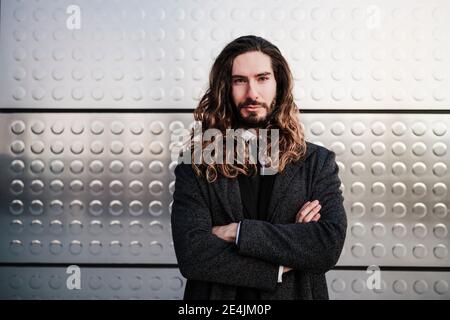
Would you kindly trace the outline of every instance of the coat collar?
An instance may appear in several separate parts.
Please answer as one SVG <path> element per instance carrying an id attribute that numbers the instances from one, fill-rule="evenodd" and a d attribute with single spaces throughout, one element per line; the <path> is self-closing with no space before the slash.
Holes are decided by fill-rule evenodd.
<path id="1" fill-rule="evenodd" d="M 306 154 L 304 158 L 294 163 L 289 163 L 285 168 L 283 172 L 277 174 L 274 181 L 273 190 L 269 204 L 267 216 L 271 223 L 278 213 L 277 210 L 279 204 L 288 192 L 289 186 L 291 181 L 298 171 L 303 165 L 311 154 L 315 152 L 318 147 L 314 144 L 307 142 L 307 147 Z M 233 221 L 239 221 L 244 219 L 242 202 L 240 194 L 239 183 L 237 178 L 233 179 L 227 178 L 221 176 L 211 185 L 225 211 L 228 217 Z"/>

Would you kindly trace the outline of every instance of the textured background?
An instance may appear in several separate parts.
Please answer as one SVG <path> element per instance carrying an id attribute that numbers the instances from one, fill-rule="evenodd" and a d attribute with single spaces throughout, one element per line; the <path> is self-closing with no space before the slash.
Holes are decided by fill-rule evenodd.
<path id="1" fill-rule="evenodd" d="M 446 0 L 419 1 L 340 1 L 173 1 L 1 0 L 0 33 L 0 173 L 3 179 L 0 189 L 0 298 L 121 298 L 178 299 L 182 297 L 185 280 L 178 271 L 172 243 L 170 217 L 174 180 L 171 153 L 180 130 L 192 126 L 192 112 L 207 84 L 208 72 L 215 57 L 225 44 L 240 35 L 251 34 L 261 35 L 277 45 L 289 62 L 295 78 L 295 100 L 304 113 L 300 116 L 308 139 L 336 151 L 349 223 L 347 241 L 337 268 L 327 274 L 331 298 L 336 299 L 450 299 L 449 213 L 450 159 L 449 47 L 450 5 Z M 66 290 L 66 267 L 72 263 L 81 266 L 82 290 Z M 374 290 L 367 288 L 368 265 L 381 266 L 381 288 Z M 78 5 L 81 11 L 81 29 L 70 30 L 66 24 L 71 15 L 65 11 L 71 5 Z"/>

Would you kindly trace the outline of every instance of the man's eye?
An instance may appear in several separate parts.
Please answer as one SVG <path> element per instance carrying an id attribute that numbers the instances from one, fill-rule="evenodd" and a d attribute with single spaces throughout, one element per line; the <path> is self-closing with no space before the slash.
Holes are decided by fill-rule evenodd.
<path id="1" fill-rule="evenodd" d="M 235 78 L 234 83 L 242 83 L 245 81 L 242 79 L 236 79 Z"/>
<path id="2" fill-rule="evenodd" d="M 269 77 L 262 77 L 258 80 L 264 81 L 269 80 Z"/>

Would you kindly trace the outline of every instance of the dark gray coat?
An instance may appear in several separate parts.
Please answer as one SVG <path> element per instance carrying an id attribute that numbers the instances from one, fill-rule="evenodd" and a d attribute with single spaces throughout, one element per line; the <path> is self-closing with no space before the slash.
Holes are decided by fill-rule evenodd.
<path id="1" fill-rule="evenodd" d="M 175 170 L 176 180 L 171 220 L 174 246 L 180 272 L 187 280 L 184 299 L 235 299 L 236 286 L 247 286 L 261 290 L 261 299 L 328 299 L 328 294 L 325 273 L 333 267 L 337 262 L 344 244 L 347 223 L 340 186 L 340 181 L 334 152 L 323 147 L 307 142 L 307 155 L 304 159 L 286 166 L 285 170 L 276 177 L 268 210 L 268 221 L 244 219 L 238 181 L 221 176 L 213 183 L 208 183 L 202 178 L 196 176 L 190 164 L 179 164 Z M 321 217 L 318 222 L 302 223 L 294 223 L 296 214 L 307 200 L 319 200 L 322 207 L 320 211 Z M 242 221 L 240 232 L 239 247 L 223 240 L 212 234 L 212 227 Z M 283 283 L 277 283 L 279 265 L 291 267 L 295 270 L 283 274 Z"/>

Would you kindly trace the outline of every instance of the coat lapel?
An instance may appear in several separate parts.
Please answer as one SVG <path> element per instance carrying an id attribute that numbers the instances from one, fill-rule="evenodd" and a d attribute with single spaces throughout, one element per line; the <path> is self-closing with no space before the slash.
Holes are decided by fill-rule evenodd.
<path id="1" fill-rule="evenodd" d="M 316 147 L 314 144 L 307 143 L 307 149 L 306 156 L 302 160 L 286 165 L 285 169 L 282 173 L 278 173 L 275 178 L 271 197 L 267 214 L 267 218 L 269 222 L 273 222 L 275 217 L 280 213 L 277 210 L 279 204 L 289 191 L 289 188 L 291 181 L 303 165 L 305 160 L 315 151 Z M 240 192 L 238 178 L 231 179 L 220 176 L 212 186 L 216 195 L 224 209 L 227 216 L 233 221 L 239 221 L 244 219 L 243 212 L 243 206 Z"/>

